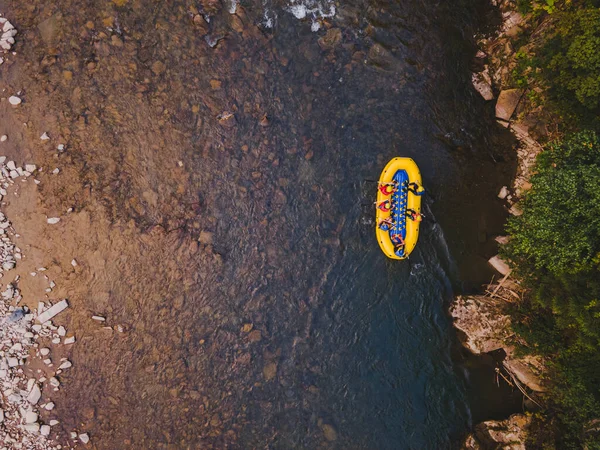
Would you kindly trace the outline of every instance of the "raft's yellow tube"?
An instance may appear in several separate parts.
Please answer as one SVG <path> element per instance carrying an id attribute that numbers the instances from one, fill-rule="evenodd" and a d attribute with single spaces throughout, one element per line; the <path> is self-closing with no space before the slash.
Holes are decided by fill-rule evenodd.
<path id="1" fill-rule="evenodd" d="M 388 258 L 400 260 L 406 259 L 415 248 L 418 238 L 420 222 L 410 220 L 406 220 L 406 230 L 404 255 L 401 257 L 396 255 L 394 251 L 394 246 L 390 239 L 388 232 L 380 229 L 378 225 L 381 220 L 390 216 L 390 212 L 384 212 L 377 208 L 376 211 L 376 237 L 381 249 Z M 410 183 L 416 183 L 422 187 L 420 172 L 416 164 L 411 158 L 401 157 L 397 157 L 390 160 L 383 170 L 379 180 L 380 183 L 387 183 L 392 181 L 394 176 L 398 170 L 406 170 Z M 421 209 L 421 197 L 413 194 L 409 192 L 408 199 L 407 208 L 420 213 Z M 379 189 L 377 192 L 377 204 L 389 198 L 389 196 L 385 196 Z"/>

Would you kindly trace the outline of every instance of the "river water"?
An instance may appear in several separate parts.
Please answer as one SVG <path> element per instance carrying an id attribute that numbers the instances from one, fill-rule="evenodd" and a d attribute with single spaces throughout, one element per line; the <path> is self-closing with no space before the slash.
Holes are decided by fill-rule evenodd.
<path id="1" fill-rule="evenodd" d="M 475 52 L 471 38 L 486 9 L 482 2 L 348 0 L 310 3 L 251 0 L 236 6 L 232 2 L 178 0 L 162 3 L 142 0 L 27 2 L 1 1 L 0 6 L 21 31 L 20 54 L 30 65 L 11 68 L 6 81 L 15 89 L 24 88 L 30 99 L 44 98 L 43 115 L 29 117 L 68 141 L 68 151 L 58 161 L 73 168 L 75 182 L 54 192 L 58 200 L 84 211 L 92 198 L 101 203 L 113 226 L 120 257 L 98 269 L 80 303 L 127 326 L 125 337 L 108 339 L 90 332 L 75 351 L 73 371 L 64 377 L 63 420 L 65 432 L 84 423 L 98 448 L 297 448 L 434 449 L 454 447 L 475 421 L 506 416 L 517 407 L 494 384 L 492 372 L 462 355 L 446 309 L 454 293 L 474 290 L 493 276 L 484 261 L 494 253 L 493 235 L 501 234 L 504 211 L 495 194 L 509 182 L 515 167 L 509 136 L 495 123 L 490 109 L 469 85 L 469 64 Z M 372 213 L 373 183 L 388 160 L 395 156 L 411 156 L 420 167 L 428 193 L 420 242 L 408 262 L 389 261 L 379 250 L 369 218 Z M 124 223 L 135 229 L 140 238 L 117 240 Z M 200 237 L 199 253 L 179 251 Z M 168 232 L 154 241 L 157 227 Z"/>

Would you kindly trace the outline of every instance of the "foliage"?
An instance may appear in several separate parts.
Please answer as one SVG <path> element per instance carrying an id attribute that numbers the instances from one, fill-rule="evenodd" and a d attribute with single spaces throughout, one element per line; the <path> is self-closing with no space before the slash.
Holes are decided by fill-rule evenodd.
<path id="1" fill-rule="evenodd" d="M 600 124 L 600 51 L 600 0 L 575 1 L 543 0 L 545 1 L 520 0 L 517 5 L 522 12 L 532 12 L 535 16 L 546 15 L 551 19 L 546 22 L 552 25 L 545 28 L 541 45 L 532 49 L 535 57 L 530 60 L 531 66 L 524 68 L 522 63 L 514 70 L 519 74 L 514 78 L 537 82 L 547 87 L 549 96 L 556 111 L 571 128 L 581 125 L 598 128 Z"/>
<path id="2" fill-rule="evenodd" d="M 509 248 L 511 258 L 518 260 L 525 260 L 536 269 L 548 272 L 558 279 L 563 275 L 573 275 L 592 270 L 597 270 L 600 259 L 600 143 L 595 133 L 584 132 L 562 142 L 552 142 L 538 158 L 536 169 L 537 173 L 531 179 L 533 189 L 526 195 L 522 204 L 524 214 L 509 222 L 509 230 L 513 237 Z"/>
<path id="3" fill-rule="evenodd" d="M 551 386 L 547 408 L 542 414 L 550 434 L 535 434 L 531 437 L 539 448 L 579 449 L 585 443 L 589 449 L 600 449 L 600 438 L 584 434 L 585 424 L 600 415 L 600 140 L 594 132 L 580 132 L 561 141 L 550 143 L 539 156 L 535 166 L 536 173 L 531 177 L 532 188 L 525 196 L 522 203 L 523 215 L 509 219 L 508 229 L 512 240 L 503 250 L 503 255 L 513 263 L 532 295 L 513 314 L 515 331 L 527 341 L 532 351 L 549 357 Z"/>

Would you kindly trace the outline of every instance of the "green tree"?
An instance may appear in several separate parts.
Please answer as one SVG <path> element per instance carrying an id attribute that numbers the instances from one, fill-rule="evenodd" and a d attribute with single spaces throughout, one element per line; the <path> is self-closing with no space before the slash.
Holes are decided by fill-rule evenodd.
<path id="1" fill-rule="evenodd" d="M 513 263 L 532 295 L 513 312 L 515 331 L 524 338 L 535 351 L 548 356 L 551 385 L 546 410 L 541 414 L 551 434 L 545 432 L 531 437 L 539 445 L 552 441 L 555 448 L 578 449 L 585 445 L 590 449 L 600 449 L 600 437 L 585 432 L 586 424 L 600 416 L 600 140 L 594 132 L 582 132 L 549 144 L 537 159 L 535 173 L 531 178 L 532 188 L 525 196 L 522 202 L 523 215 L 510 219 L 508 225 L 512 240 L 503 250 L 503 255 Z"/>

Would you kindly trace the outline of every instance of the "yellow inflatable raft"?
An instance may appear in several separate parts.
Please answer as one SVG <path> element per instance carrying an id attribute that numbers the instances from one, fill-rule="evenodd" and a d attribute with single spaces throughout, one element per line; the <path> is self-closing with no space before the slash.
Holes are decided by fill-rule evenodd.
<path id="1" fill-rule="evenodd" d="M 377 240 L 384 254 L 390 258 L 399 260 L 406 259 L 414 249 L 418 240 L 421 206 L 421 196 L 424 191 L 421 186 L 421 174 L 416 164 L 411 158 L 395 157 L 385 166 L 379 179 L 376 207 L 376 234 Z M 405 246 L 397 246 L 398 242 L 403 240 Z"/>

